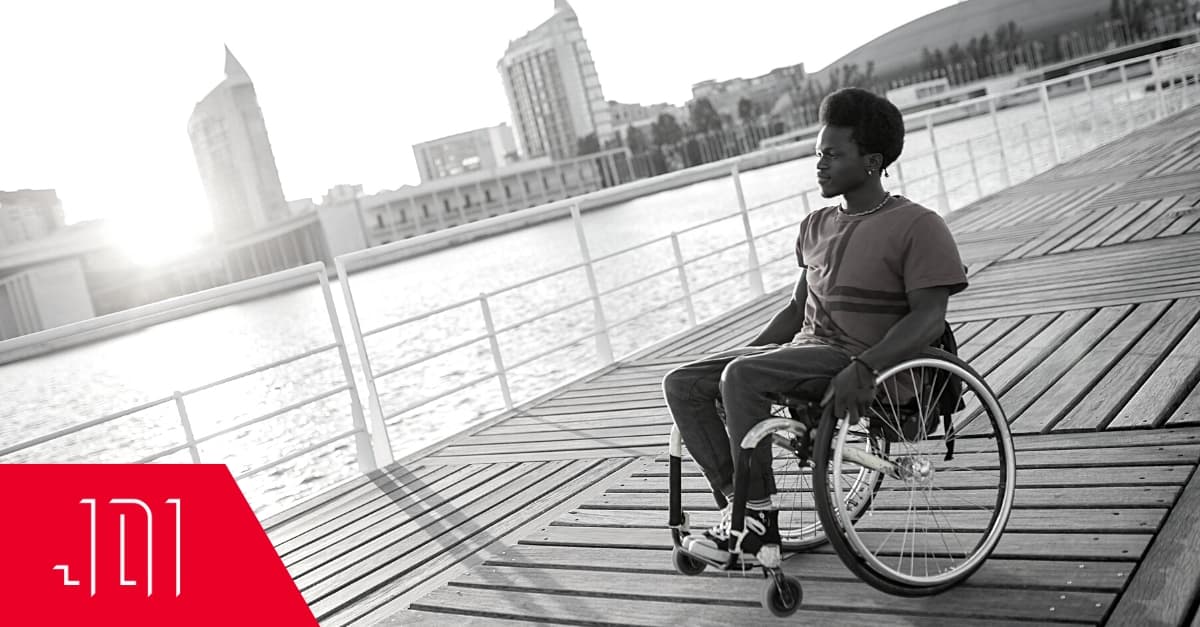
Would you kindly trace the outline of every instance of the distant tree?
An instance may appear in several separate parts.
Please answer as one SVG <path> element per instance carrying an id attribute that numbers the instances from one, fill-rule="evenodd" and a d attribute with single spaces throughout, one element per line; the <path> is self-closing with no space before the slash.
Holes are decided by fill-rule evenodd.
<path id="1" fill-rule="evenodd" d="M 592 133 L 578 140 L 577 150 L 577 154 L 581 156 L 600 152 L 601 148 L 597 135 Z"/>
<path id="2" fill-rule="evenodd" d="M 647 143 L 644 135 L 638 128 L 631 125 L 627 127 L 626 132 L 625 142 L 630 151 L 634 154 L 639 154 L 646 151 Z"/>
<path id="3" fill-rule="evenodd" d="M 933 55 L 927 46 L 922 49 L 921 62 L 920 68 L 926 71 L 935 69 L 936 67 Z"/>
<path id="4" fill-rule="evenodd" d="M 652 125 L 651 130 L 652 140 L 655 146 L 661 146 L 674 144 L 680 142 L 683 136 L 683 131 L 674 117 L 667 113 L 662 113 Z"/>
<path id="5" fill-rule="evenodd" d="M 697 132 L 704 133 L 712 131 L 720 130 L 722 126 L 721 119 L 709 100 L 705 98 L 701 98 L 692 102 L 689 106 L 689 112 L 692 126 Z"/>
<path id="6" fill-rule="evenodd" d="M 683 154 L 685 167 L 690 167 L 704 163 L 699 143 L 694 136 L 685 143 Z"/>
<path id="7" fill-rule="evenodd" d="M 750 99 L 743 97 L 738 102 L 738 117 L 744 124 L 752 121 L 755 114 L 755 105 Z"/>

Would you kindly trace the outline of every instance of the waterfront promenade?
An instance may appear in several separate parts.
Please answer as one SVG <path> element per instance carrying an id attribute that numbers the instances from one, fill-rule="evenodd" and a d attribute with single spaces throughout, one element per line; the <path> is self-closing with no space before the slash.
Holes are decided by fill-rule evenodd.
<path id="1" fill-rule="evenodd" d="M 1016 437 L 1018 474 L 1015 510 L 996 552 L 971 580 L 939 596 L 912 599 L 884 595 L 855 579 L 828 546 L 787 558 L 784 569 L 803 580 L 804 604 L 789 624 L 1008 624 L 1015 620 L 1043 623 L 1194 624 L 1200 585 L 1200 477 L 1195 474 L 1200 450 L 1200 108 L 1192 107 L 949 215 L 948 220 L 971 269 L 971 288 L 952 299 L 950 313 L 964 356 L 999 395 Z M 758 605 L 762 578 L 711 572 L 691 578 L 673 572 L 666 520 L 666 447 L 670 424 L 658 384 L 665 371 L 693 357 L 749 340 L 779 306 L 786 290 L 774 292 L 441 443 L 264 521 L 264 527 L 321 624 L 489 624 L 516 621 L 585 624 L 783 624 Z M 696 468 L 685 464 L 684 507 L 694 513 L 693 526 L 709 525 L 716 515 Z"/>

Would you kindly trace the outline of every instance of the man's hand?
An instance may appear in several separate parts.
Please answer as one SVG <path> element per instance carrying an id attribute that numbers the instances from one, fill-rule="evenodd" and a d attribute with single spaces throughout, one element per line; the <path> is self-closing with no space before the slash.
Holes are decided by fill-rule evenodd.
<path id="1" fill-rule="evenodd" d="M 841 416 L 852 410 L 857 418 L 865 415 L 875 398 L 875 388 L 873 376 L 866 369 L 856 363 L 852 363 L 834 376 L 821 403 L 824 408 L 832 399 L 834 404 L 833 408 L 835 416 Z"/>

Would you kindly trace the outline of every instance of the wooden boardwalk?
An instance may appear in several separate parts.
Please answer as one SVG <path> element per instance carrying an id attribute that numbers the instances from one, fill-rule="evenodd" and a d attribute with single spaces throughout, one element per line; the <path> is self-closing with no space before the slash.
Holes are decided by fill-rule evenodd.
<path id="1" fill-rule="evenodd" d="M 855 579 L 828 546 L 786 559 L 785 570 L 804 581 L 804 606 L 786 623 L 955 625 L 1035 623 L 1195 624 L 1200 593 L 1200 305 L 1200 108 L 1193 108 L 954 213 L 948 220 L 971 269 L 971 288 L 952 299 L 950 316 L 965 356 L 999 394 L 1017 438 L 1018 489 L 1012 518 L 996 552 L 971 580 L 936 597 L 912 599 L 884 595 Z M 587 624 L 783 624 L 757 605 L 762 579 L 710 571 L 697 578 L 674 574 L 666 525 L 666 442 L 670 427 L 658 384 L 666 371 L 691 358 L 750 339 L 781 304 L 787 290 L 780 290 L 422 453 L 266 521 L 264 527 L 321 624 L 501 624 L 512 622 Z M 702 526 L 717 515 L 696 467 L 685 464 L 685 506 Z"/>

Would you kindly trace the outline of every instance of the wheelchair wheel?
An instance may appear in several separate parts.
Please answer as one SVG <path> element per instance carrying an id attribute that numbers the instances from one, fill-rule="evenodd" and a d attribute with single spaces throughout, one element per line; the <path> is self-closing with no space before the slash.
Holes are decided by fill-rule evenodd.
<path id="1" fill-rule="evenodd" d="M 775 504 L 779 510 L 779 522 L 783 551 L 798 551 L 810 549 L 825 543 L 827 539 L 817 512 L 814 496 L 813 461 L 811 438 L 785 429 L 777 429 L 768 434 L 773 444 L 773 471 L 776 487 Z M 840 481 L 848 510 L 853 518 L 865 510 L 876 487 L 882 478 L 879 472 L 860 467 L 847 472 Z M 864 429 L 848 433 L 847 446 L 859 446 L 879 454 L 886 454 L 888 443 L 881 437 L 870 434 Z M 787 407 L 775 406 L 772 417 L 788 417 Z"/>
<path id="2" fill-rule="evenodd" d="M 938 593 L 968 578 L 996 547 L 1011 512 L 1015 483 L 1015 464 L 1013 446 L 1006 419 L 994 394 L 979 375 L 959 358 L 938 349 L 928 349 L 919 357 L 890 368 L 877 378 L 877 400 L 858 426 L 845 419 L 822 421 L 815 439 L 815 493 L 820 518 L 830 537 L 831 544 L 848 568 L 873 587 L 892 594 L 918 596 Z M 880 425 L 917 425 L 885 431 L 890 442 L 890 453 L 881 457 L 890 464 L 865 514 L 839 505 L 847 498 L 840 484 L 827 485 L 827 477 L 838 477 L 862 467 L 850 449 L 856 429 L 861 430 L 864 422 L 870 432 L 881 432 Z M 956 448 L 953 460 L 946 461 L 946 436 L 930 438 L 940 423 L 929 419 L 938 413 L 939 399 L 953 391 L 957 382 L 961 382 L 961 403 L 953 403 L 951 438 Z"/>

